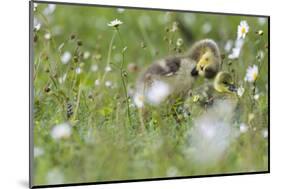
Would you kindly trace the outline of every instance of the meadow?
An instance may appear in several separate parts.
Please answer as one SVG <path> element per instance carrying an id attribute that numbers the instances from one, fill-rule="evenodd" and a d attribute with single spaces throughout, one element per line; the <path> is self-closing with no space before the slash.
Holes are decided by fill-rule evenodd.
<path id="1" fill-rule="evenodd" d="M 231 173 L 268 171 L 268 92 L 269 88 L 268 51 L 268 18 L 233 15 L 226 15 L 134 9 L 39 4 L 34 7 L 33 54 L 33 128 L 34 144 L 33 185 L 91 182 L 204 175 Z M 193 97 L 177 104 L 165 102 L 158 106 L 144 104 L 145 116 L 134 102 L 133 96 L 136 80 L 141 72 L 154 61 L 167 56 L 184 55 L 194 42 L 209 37 L 218 43 L 222 56 L 221 69 L 231 73 L 238 88 L 239 107 L 233 120 L 226 126 L 227 130 L 217 127 L 213 130 L 210 139 L 208 133 L 198 133 L 196 126 L 199 117 L 206 111 L 204 108 L 190 109 L 196 101 Z M 237 27 L 246 21 L 247 31 L 243 31 L 242 42 L 237 39 Z M 252 69 L 255 73 L 254 79 L 249 78 Z M 197 87 L 206 81 L 202 79 L 197 84 Z M 111 22 L 116 19 L 121 22 Z"/>

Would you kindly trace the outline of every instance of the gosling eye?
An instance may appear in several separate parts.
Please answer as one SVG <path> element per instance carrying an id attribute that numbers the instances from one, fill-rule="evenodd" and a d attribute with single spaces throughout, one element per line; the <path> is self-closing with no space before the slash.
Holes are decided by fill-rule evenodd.
<path id="1" fill-rule="evenodd" d="M 225 85 L 228 85 L 228 82 L 227 81 L 223 81 L 224 86 Z"/>
<path id="2" fill-rule="evenodd" d="M 209 61 L 209 58 L 205 58 L 205 61 Z"/>

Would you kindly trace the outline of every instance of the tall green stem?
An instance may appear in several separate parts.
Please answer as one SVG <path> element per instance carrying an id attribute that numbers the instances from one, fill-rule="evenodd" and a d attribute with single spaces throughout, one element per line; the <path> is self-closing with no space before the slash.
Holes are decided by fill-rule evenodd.
<path id="1" fill-rule="evenodd" d="M 127 114 L 130 126 L 132 126 L 131 116 L 129 102 L 128 97 L 127 88 L 125 80 L 124 71 L 125 54 L 124 50 L 122 50 L 122 61 L 120 70 L 120 74 L 122 82 L 124 93 L 125 99 L 127 106 Z M 116 30 L 121 41 L 123 48 L 124 46 L 124 44 L 122 38 L 118 29 L 117 27 Z"/>
<path id="2" fill-rule="evenodd" d="M 109 66 L 110 65 L 111 57 L 113 43 L 116 35 L 116 33 L 114 33 L 111 40 L 109 48 L 107 57 L 107 61 L 106 66 Z M 101 83 L 103 83 L 106 76 L 107 72 L 104 72 L 103 76 L 102 77 Z"/>

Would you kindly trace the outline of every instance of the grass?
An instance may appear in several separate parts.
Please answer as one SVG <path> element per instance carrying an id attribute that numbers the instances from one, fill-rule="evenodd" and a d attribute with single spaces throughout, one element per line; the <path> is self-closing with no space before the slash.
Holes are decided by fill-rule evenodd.
<path id="1" fill-rule="evenodd" d="M 35 185 L 70 183 L 153 178 L 261 171 L 268 171 L 268 142 L 266 134 L 268 126 L 268 22 L 263 23 L 256 17 L 234 16 L 226 16 L 205 14 L 162 12 L 150 10 L 143 10 L 104 8 L 57 5 L 54 12 L 46 14 L 46 4 L 39 4 L 34 14 L 36 21 L 41 22 L 41 28 L 34 31 L 34 64 L 33 68 L 34 92 L 34 140 L 35 152 L 33 177 Z M 135 65 L 140 70 L 149 65 L 155 60 L 169 55 L 184 54 L 194 42 L 204 38 L 212 38 L 218 43 L 224 56 L 222 69 L 231 72 L 238 86 L 242 86 L 245 90 L 243 98 L 239 98 L 239 112 L 231 126 L 239 130 L 240 123 L 246 123 L 248 130 L 233 139 L 221 156 L 211 163 L 195 162 L 190 154 L 194 148 L 189 142 L 190 136 L 194 129 L 194 122 L 204 110 L 197 111 L 191 111 L 191 115 L 186 115 L 185 110 L 178 107 L 173 107 L 167 102 L 157 106 L 146 105 L 145 111 L 138 109 L 128 95 L 134 86 L 139 73 L 126 68 L 130 65 Z M 250 29 L 238 59 L 232 60 L 228 59 L 229 52 L 223 49 L 228 40 L 236 41 L 237 27 L 241 20 L 246 20 L 249 25 Z M 66 123 L 71 126 L 71 133 L 56 140 L 52 134 L 53 128 L 61 123 Z M 245 82 L 244 78 L 248 67 L 256 64 L 259 69 L 257 80 L 253 83 Z M 172 32 L 173 24 L 179 17 L 192 34 L 192 38 L 187 38 L 179 29 Z M 106 25 L 116 17 L 124 23 L 117 29 Z M 72 56 L 66 64 L 61 58 L 65 52 L 69 52 Z M 183 44 L 179 46 L 175 44 L 179 38 L 183 39 Z M 105 66 L 110 66 L 113 70 L 106 73 Z M 208 152 L 203 151 L 199 154 L 203 156 Z M 263 31 L 263 35 L 258 34 L 259 29 Z M 93 72 L 93 65 L 99 68 Z M 256 94 L 260 95 L 258 99 L 253 98 Z M 178 119 L 174 119 L 175 110 Z M 89 57 L 85 56 L 90 53 Z"/>

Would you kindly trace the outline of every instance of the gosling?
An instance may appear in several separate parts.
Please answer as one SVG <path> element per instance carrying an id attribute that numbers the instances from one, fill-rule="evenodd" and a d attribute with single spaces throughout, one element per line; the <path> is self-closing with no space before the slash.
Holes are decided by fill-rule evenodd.
<path id="1" fill-rule="evenodd" d="M 226 100 L 230 103 L 231 103 L 235 108 L 238 102 L 237 93 L 237 88 L 234 84 L 234 81 L 230 73 L 222 71 L 220 71 L 216 76 L 212 84 L 206 84 L 194 90 L 194 94 L 191 96 L 194 98 L 191 98 L 187 99 L 186 104 L 193 112 L 196 111 L 197 108 L 201 109 L 202 105 L 206 108 L 211 106 L 217 102 L 215 101 L 222 100 Z M 201 107 L 196 107 L 198 106 L 195 104 L 200 104 Z"/>
<path id="2" fill-rule="evenodd" d="M 217 44 L 213 40 L 209 39 L 205 39 L 199 41 L 192 46 L 188 53 L 184 56 L 176 56 L 158 60 L 148 67 L 140 76 L 137 81 L 136 86 L 136 95 L 141 96 L 147 101 L 153 104 L 159 104 L 169 96 L 173 95 L 178 96 L 185 96 L 192 87 L 197 77 L 197 76 L 205 78 L 210 79 L 214 78 L 218 71 L 221 63 L 221 58 L 220 51 Z M 157 92 L 162 94 L 157 94 Z"/>

